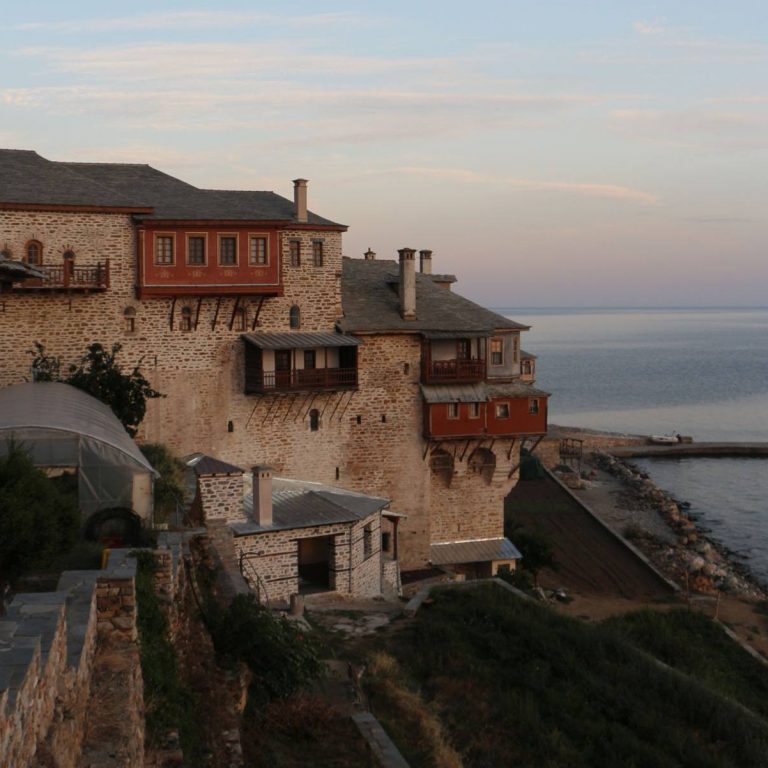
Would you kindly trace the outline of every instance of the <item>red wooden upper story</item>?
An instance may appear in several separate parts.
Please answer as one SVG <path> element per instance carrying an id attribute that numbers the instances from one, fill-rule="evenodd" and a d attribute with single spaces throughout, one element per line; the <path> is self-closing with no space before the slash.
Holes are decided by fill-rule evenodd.
<path id="1" fill-rule="evenodd" d="M 493 436 L 541 435 L 546 433 L 547 427 L 548 394 L 518 380 L 501 383 L 485 383 L 466 385 L 422 385 L 422 394 L 424 402 L 424 436 L 429 439 L 443 439 Z"/>
<path id="2" fill-rule="evenodd" d="M 260 226 L 256 223 L 225 224 L 218 226 L 191 223 L 172 226 L 147 221 L 138 231 L 137 243 L 138 277 L 138 294 L 140 298 L 144 296 L 207 295 L 281 295 L 283 290 L 281 276 L 280 232 L 276 227 Z"/>

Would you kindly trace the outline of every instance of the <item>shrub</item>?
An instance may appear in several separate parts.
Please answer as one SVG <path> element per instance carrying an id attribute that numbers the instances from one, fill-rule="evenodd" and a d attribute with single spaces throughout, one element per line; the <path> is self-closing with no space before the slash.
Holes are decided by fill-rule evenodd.
<path id="1" fill-rule="evenodd" d="M 116 359 L 123 346 L 114 343 L 108 352 L 101 343 L 90 344 L 86 353 L 77 364 L 70 365 L 67 376 L 62 377 L 60 360 L 47 354 L 43 345 L 36 341 L 34 351 L 29 352 L 34 356 L 32 366 L 37 381 L 60 381 L 81 389 L 109 406 L 131 437 L 134 437 L 145 414 L 147 400 L 164 396 L 153 388 L 140 371 L 141 361 L 128 373 L 124 373 Z"/>
<path id="2" fill-rule="evenodd" d="M 155 521 L 166 521 L 175 510 L 178 503 L 182 502 L 184 491 L 184 472 L 185 466 L 171 451 L 166 445 L 157 443 L 150 443 L 140 446 L 140 451 L 161 476 L 155 480 L 154 487 Z"/>
<path id="3" fill-rule="evenodd" d="M 13 580 L 29 569 L 49 566 L 56 556 L 71 549 L 77 538 L 80 519 L 76 501 L 70 494 L 61 492 L 55 484 L 40 469 L 36 468 L 21 444 L 10 442 L 7 455 L 0 456 L 0 582 Z"/>
<path id="4" fill-rule="evenodd" d="M 249 667 L 253 675 L 251 690 L 254 698 L 262 702 L 287 697 L 322 677 L 325 667 L 320 659 L 317 641 L 283 617 L 277 618 L 266 608 L 257 602 L 253 595 L 237 595 L 225 611 L 213 609 L 209 620 L 212 638 L 217 652 L 231 662 L 243 662 Z"/>

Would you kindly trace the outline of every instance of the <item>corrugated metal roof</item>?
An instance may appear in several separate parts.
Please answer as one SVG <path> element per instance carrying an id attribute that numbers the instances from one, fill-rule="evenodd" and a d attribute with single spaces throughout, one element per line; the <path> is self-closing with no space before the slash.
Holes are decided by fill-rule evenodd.
<path id="1" fill-rule="evenodd" d="M 257 333 L 245 334 L 241 337 L 249 343 L 261 349 L 285 349 L 331 347 L 357 346 L 361 343 L 357 338 L 336 333 L 329 332 L 297 333 Z"/>
<path id="2" fill-rule="evenodd" d="M 489 338 L 492 332 L 488 331 L 426 331 L 422 334 L 424 338 L 432 340 L 435 339 L 447 339 L 470 338 Z"/>
<path id="3" fill-rule="evenodd" d="M 67 384 L 58 382 L 31 382 L 11 386 L 0 389 L 0 433 L 11 434 L 15 431 L 23 433 L 33 429 L 59 431 L 86 436 L 111 446 L 129 457 L 137 464 L 156 475 L 155 471 L 108 406 L 85 392 Z"/>
<path id="4" fill-rule="evenodd" d="M 488 397 L 492 399 L 503 397 L 516 398 L 544 396 L 550 396 L 547 392 L 537 389 L 530 385 L 518 379 L 510 382 L 498 383 L 487 382 L 486 385 Z"/>
<path id="5" fill-rule="evenodd" d="M 282 478 L 273 478 L 273 524 L 269 526 L 259 526 L 253 521 L 232 523 L 231 526 L 237 536 L 252 533 L 355 522 L 366 518 L 389 505 L 389 500 L 317 483 L 290 480 Z M 253 518 L 253 494 L 248 494 L 244 499 L 244 509 L 246 516 Z"/>
<path id="6" fill-rule="evenodd" d="M 479 402 L 486 402 L 489 398 L 485 385 L 481 383 L 475 384 L 466 384 L 460 385 L 456 384 L 446 385 L 420 385 L 422 393 L 426 402 L 431 403 Z"/>
<path id="7" fill-rule="evenodd" d="M 499 560 L 512 560 L 519 559 L 523 556 L 508 538 L 501 538 L 461 541 L 432 544 L 430 548 L 430 558 L 433 565 L 445 565 L 476 562 L 485 562 Z"/>

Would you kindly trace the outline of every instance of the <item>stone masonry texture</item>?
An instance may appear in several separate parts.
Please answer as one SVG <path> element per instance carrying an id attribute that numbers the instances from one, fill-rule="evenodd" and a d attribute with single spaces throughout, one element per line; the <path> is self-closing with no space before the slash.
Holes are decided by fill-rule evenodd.
<path id="1" fill-rule="evenodd" d="M 242 467 L 269 463 L 279 475 L 334 484 L 391 499 L 391 509 L 408 515 L 400 525 L 400 561 L 404 569 L 425 567 L 430 543 L 453 538 L 469 539 L 503 535 L 502 498 L 514 482 L 506 477 L 518 462 L 516 449 L 507 459 L 508 439 L 495 442 L 496 470 L 491 481 L 467 470 L 468 455 L 455 457 L 454 476 L 448 488 L 430 473 L 430 447 L 422 436 L 423 406 L 419 388 L 421 347 L 419 334 L 364 335 L 358 348 L 359 387 L 356 391 L 245 396 L 242 330 L 232 324 L 236 298 L 136 298 L 136 233 L 128 215 L 0 211 L 0 240 L 18 257 L 29 239 L 43 242 L 45 264 L 60 263 L 64 250 L 74 250 L 77 264 L 88 265 L 110 258 L 111 286 L 102 293 L 5 293 L 0 296 L 0 387 L 30 379 L 30 351 L 37 340 L 66 365 L 76 361 L 91 342 L 123 344 L 119 359 L 126 368 L 141 362 L 142 372 L 165 397 L 151 401 L 138 440 L 167 443 L 179 456 L 198 450 Z M 341 314 L 341 233 L 285 230 L 281 234 L 284 295 L 276 298 L 241 297 L 239 305 L 247 309 L 247 331 L 251 331 L 260 304 L 256 331 L 289 332 L 289 310 L 294 304 L 301 308 L 301 331 L 332 331 Z M 290 266 L 289 242 L 296 237 L 302 240 L 303 259 L 300 267 Z M 316 236 L 324 240 L 324 266 L 312 265 L 311 242 Z M 179 319 L 184 306 L 190 306 L 196 326 L 182 331 Z M 135 309 L 135 331 L 126 330 L 123 313 L 128 306 Z M 319 411 L 319 430 L 310 430 L 309 411 Z M 459 455 L 464 447 L 453 445 L 449 449 Z"/>

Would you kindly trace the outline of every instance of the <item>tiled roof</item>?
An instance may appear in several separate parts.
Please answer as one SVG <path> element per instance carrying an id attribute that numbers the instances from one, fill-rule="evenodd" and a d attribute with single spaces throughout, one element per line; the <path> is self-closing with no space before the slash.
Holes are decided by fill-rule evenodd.
<path id="1" fill-rule="evenodd" d="M 121 208 L 143 213 L 148 220 L 264 221 L 294 222 L 294 202 L 269 191 L 238 191 L 201 189 L 144 164 L 55 162 L 47 160 L 33 151 L 0 149 L 0 204 L 62 205 L 95 208 Z M 344 227 L 310 212 L 307 219 L 309 225 Z"/>
<path id="2" fill-rule="evenodd" d="M 436 284 L 429 275 L 416 273 L 416 320 L 405 320 L 400 316 L 397 285 L 399 265 L 391 260 L 370 260 L 343 258 L 342 299 L 344 317 L 337 323 L 342 332 L 361 333 L 411 332 L 416 333 L 443 331 L 490 333 L 496 330 L 527 330 L 529 326 L 514 322 Z"/>
<path id="3" fill-rule="evenodd" d="M 445 565 L 476 562 L 487 562 L 497 560 L 515 560 L 521 558 L 521 554 L 508 538 L 504 538 L 460 541 L 432 544 L 430 548 L 430 559 L 433 565 Z"/>

